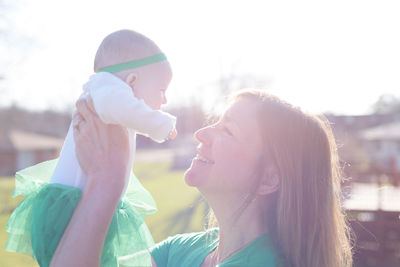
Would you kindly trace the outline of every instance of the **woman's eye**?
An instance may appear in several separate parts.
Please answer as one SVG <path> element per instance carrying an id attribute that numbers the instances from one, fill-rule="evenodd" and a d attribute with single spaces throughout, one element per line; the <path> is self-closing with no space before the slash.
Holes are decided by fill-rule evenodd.
<path id="1" fill-rule="evenodd" d="M 231 130 L 230 132 L 229 129 L 225 127 L 223 127 L 223 129 L 228 135 L 232 136 Z"/>

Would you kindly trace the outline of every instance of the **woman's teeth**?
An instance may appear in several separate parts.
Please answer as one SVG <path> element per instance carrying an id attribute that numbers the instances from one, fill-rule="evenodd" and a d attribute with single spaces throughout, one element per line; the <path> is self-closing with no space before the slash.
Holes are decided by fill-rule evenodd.
<path id="1" fill-rule="evenodd" d="M 210 164 L 214 163 L 214 162 L 205 158 L 200 155 L 196 155 L 196 158 L 201 161 L 205 163 Z"/>

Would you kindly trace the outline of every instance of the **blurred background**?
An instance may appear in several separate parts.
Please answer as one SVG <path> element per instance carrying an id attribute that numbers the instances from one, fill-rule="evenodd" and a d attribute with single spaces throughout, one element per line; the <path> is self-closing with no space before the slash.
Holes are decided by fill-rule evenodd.
<path id="1" fill-rule="evenodd" d="M 93 60 L 98 46 L 104 37 L 113 31 L 126 28 L 138 31 L 153 39 L 166 54 L 173 68 L 174 76 L 167 93 L 168 103 L 164 109 L 178 117 L 178 139 L 159 145 L 141 136 L 138 137 L 138 151 L 134 171 L 139 179 L 155 198 L 159 211 L 146 219 L 156 242 L 176 233 L 204 230 L 207 218 L 208 207 L 197 191 L 185 185 L 183 178 L 184 170 L 189 166 L 197 144 L 193 137 L 194 131 L 207 124 L 210 118 L 219 113 L 225 96 L 238 89 L 251 87 L 263 89 L 309 112 L 325 115 L 331 121 L 339 148 L 341 163 L 345 179 L 342 184 L 344 207 L 357 238 L 355 242 L 355 266 L 362 267 L 375 266 L 384 267 L 400 266 L 400 15 L 400 3 L 396 1 L 341 0 L 335 1 L 153 1 L 100 1 L 0 0 L 0 266 L 38 266 L 29 257 L 3 251 L 8 234 L 4 230 L 8 217 L 22 198 L 11 198 L 14 185 L 13 176 L 17 170 L 57 157 L 68 129 L 75 101 L 81 92 L 83 84 L 93 72 Z"/>

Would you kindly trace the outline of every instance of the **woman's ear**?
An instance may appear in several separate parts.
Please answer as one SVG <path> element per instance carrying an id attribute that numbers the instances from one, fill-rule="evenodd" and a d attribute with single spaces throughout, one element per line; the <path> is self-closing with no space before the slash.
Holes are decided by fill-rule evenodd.
<path id="1" fill-rule="evenodd" d="M 138 75 L 137 74 L 132 72 L 133 73 L 129 73 L 125 80 L 126 83 L 133 89 L 136 87 L 134 86 L 137 81 L 138 77 Z"/>
<path id="2" fill-rule="evenodd" d="M 264 174 L 261 179 L 257 191 L 257 195 L 267 195 L 275 192 L 279 189 L 280 183 L 280 178 L 278 174 L 278 172 L 275 166 L 270 166 L 265 169 Z"/>

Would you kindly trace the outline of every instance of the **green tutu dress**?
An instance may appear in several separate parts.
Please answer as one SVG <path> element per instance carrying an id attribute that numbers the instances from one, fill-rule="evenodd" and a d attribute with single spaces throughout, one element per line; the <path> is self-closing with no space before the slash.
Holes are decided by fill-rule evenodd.
<path id="1" fill-rule="evenodd" d="M 49 182 L 58 160 L 50 160 L 27 168 L 16 173 L 16 187 L 12 196 L 26 195 L 10 216 L 6 228 L 9 234 L 5 249 L 9 251 L 23 253 L 31 256 L 36 259 L 41 267 L 48 266 L 78 202 L 81 196 L 81 190 L 75 187 Z M 115 212 L 107 234 L 102 252 L 101 261 L 101 267 L 111 267 L 118 266 L 118 257 L 134 254 L 141 251 L 147 251 L 154 243 L 151 235 L 144 221 L 145 216 L 156 212 L 157 210 L 154 200 L 151 195 L 140 183 L 132 172 L 129 185 L 125 194 L 121 199 Z M 91 225 L 82 226 L 83 230 Z M 138 265 L 141 261 L 138 257 Z M 141 259 L 147 262 L 149 259 Z"/>

